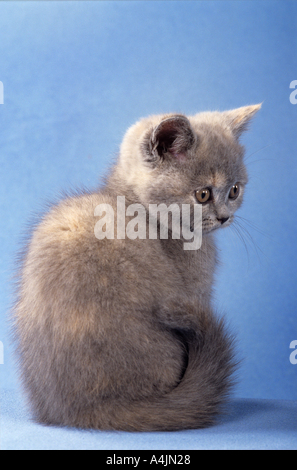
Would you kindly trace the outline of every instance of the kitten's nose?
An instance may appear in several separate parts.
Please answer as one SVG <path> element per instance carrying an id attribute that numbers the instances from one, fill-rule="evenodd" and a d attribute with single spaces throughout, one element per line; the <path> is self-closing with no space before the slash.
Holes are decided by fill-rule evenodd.
<path id="1" fill-rule="evenodd" d="M 229 217 L 224 217 L 222 218 L 217 218 L 218 221 L 220 221 L 222 225 L 229 220 Z"/>

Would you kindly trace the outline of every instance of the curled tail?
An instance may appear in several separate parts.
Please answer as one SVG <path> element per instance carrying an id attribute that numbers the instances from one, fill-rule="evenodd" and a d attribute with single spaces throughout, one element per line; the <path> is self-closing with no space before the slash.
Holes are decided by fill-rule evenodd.
<path id="1" fill-rule="evenodd" d="M 84 427 L 90 427 L 100 429 L 113 429 L 129 431 L 172 431 L 184 429 L 193 429 L 205 427 L 213 424 L 215 416 L 220 412 L 221 406 L 226 400 L 231 388 L 234 383 L 231 376 L 235 369 L 236 365 L 234 361 L 233 344 L 233 338 L 226 332 L 223 321 L 212 318 L 205 322 L 198 334 L 190 334 L 187 339 L 188 351 L 188 364 L 183 377 L 179 385 L 166 395 L 158 396 L 153 399 L 126 403 L 120 400 L 115 402 L 107 399 L 105 403 L 101 402 L 94 412 L 93 417 L 89 423 L 84 423 Z"/>

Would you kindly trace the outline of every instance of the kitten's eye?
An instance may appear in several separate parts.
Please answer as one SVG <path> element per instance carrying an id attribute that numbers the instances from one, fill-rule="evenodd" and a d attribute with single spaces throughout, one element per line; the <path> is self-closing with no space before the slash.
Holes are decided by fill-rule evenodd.
<path id="1" fill-rule="evenodd" d="M 208 201 L 210 199 L 211 193 L 209 189 L 201 189 L 203 190 L 196 191 L 196 197 L 199 203 L 204 203 Z"/>
<path id="2" fill-rule="evenodd" d="M 229 194 L 229 198 L 232 199 L 236 199 L 238 197 L 240 188 L 239 184 L 238 183 L 234 185 L 231 189 Z"/>

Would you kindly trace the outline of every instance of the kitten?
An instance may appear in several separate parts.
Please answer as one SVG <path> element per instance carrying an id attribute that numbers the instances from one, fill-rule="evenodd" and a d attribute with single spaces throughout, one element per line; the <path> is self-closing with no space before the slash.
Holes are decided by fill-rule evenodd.
<path id="1" fill-rule="evenodd" d="M 232 337 L 226 331 L 223 320 L 217 319 L 212 310 L 212 293 L 216 256 L 214 233 L 217 229 L 231 224 L 235 213 L 242 202 L 247 175 L 243 159 L 244 151 L 238 138 L 261 105 L 255 105 L 224 112 L 207 112 L 188 117 L 176 114 L 154 116 L 141 120 L 129 129 L 123 140 L 118 161 L 112 169 L 103 187 L 96 192 L 87 192 L 68 197 L 49 210 L 34 229 L 21 264 L 17 299 L 13 313 L 14 327 L 22 379 L 35 419 L 41 423 L 107 430 L 148 431 L 200 428 L 212 424 L 230 390 L 235 366 Z M 198 204 L 202 209 L 202 246 L 196 250 L 184 250 L 183 239 L 162 239 L 159 232 L 157 239 L 119 237 L 98 239 L 93 232 L 99 217 L 94 216 L 96 206 L 107 203 L 114 210 L 115 220 L 105 219 L 116 227 L 122 214 L 117 214 L 117 196 L 125 196 L 125 206 L 141 204 L 149 214 L 150 204 L 189 204 L 191 208 Z"/>

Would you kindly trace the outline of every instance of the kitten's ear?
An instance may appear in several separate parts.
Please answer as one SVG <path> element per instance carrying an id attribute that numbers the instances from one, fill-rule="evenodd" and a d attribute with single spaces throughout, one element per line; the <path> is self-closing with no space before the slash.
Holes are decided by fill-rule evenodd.
<path id="1" fill-rule="evenodd" d="M 155 128 L 153 130 L 150 137 L 150 141 L 149 150 L 154 160 L 162 158 L 173 158 L 179 161 L 184 161 L 187 157 L 186 153 L 193 145 L 196 140 L 189 121 L 185 116 L 180 115 L 176 115 L 165 119 Z"/>
<path id="2" fill-rule="evenodd" d="M 243 107 L 229 111 L 223 113 L 224 117 L 226 120 L 227 124 L 232 130 L 235 136 L 238 137 L 242 134 L 242 132 L 246 130 L 250 121 L 255 114 L 260 110 L 262 104 L 257 104 L 259 105 L 255 105 L 247 106 Z"/>

